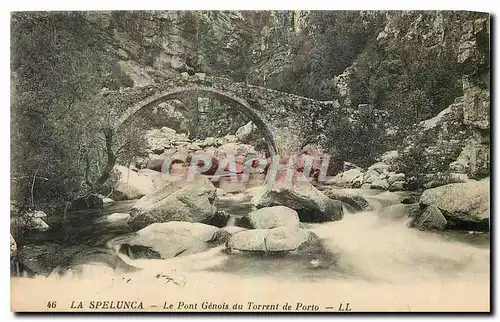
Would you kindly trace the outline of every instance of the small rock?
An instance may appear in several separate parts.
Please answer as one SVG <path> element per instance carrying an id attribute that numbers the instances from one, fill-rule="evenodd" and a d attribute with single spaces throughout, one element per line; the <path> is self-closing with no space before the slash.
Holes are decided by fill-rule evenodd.
<path id="1" fill-rule="evenodd" d="M 226 226 L 230 218 L 230 215 L 225 211 L 221 210 L 217 210 L 214 214 L 203 221 L 203 223 L 214 226 L 220 228 Z"/>

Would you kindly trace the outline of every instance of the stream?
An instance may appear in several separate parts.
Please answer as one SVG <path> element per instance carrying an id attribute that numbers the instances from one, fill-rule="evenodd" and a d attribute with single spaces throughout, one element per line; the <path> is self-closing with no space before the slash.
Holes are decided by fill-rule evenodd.
<path id="1" fill-rule="evenodd" d="M 47 286 L 47 293 L 55 284 L 48 284 L 47 280 L 58 278 L 57 288 L 71 287 L 66 283 L 104 278 L 102 283 L 112 283 L 107 291 L 133 287 L 130 281 L 139 281 L 131 295 L 152 296 L 146 290 L 148 283 L 158 288 L 158 276 L 172 276 L 172 280 L 182 281 L 174 287 L 182 288 L 187 292 L 208 292 L 206 296 L 226 301 L 234 296 L 213 285 L 238 285 L 248 292 L 237 296 L 263 299 L 277 295 L 269 287 L 277 288 L 286 299 L 302 299 L 298 294 L 307 294 L 306 299 L 313 298 L 328 305 L 328 299 L 319 295 L 336 289 L 334 297 L 347 294 L 365 304 L 360 310 L 384 309 L 383 305 L 392 305 L 404 310 L 423 308 L 427 309 L 432 306 L 456 309 L 457 304 L 462 309 L 486 305 L 489 294 L 490 262 L 489 233 L 460 231 L 426 232 L 408 228 L 404 219 L 398 219 L 387 215 L 386 208 L 397 203 L 408 193 L 365 190 L 362 194 L 369 203 L 369 208 L 364 211 L 354 212 L 345 208 L 344 218 L 340 221 L 317 224 L 305 224 L 304 227 L 313 231 L 320 237 L 329 253 L 313 260 L 292 255 L 273 256 L 269 255 L 226 254 L 222 245 L 203 253 L 163 260 L 141 259 L 133 260 L 123 255 L 118 255 L 121 266 L 107 257 L 116 256 L 106 243 L 113 238 L 131 232 L 125 220 L 110 222 L 106 219 L 109 214 L 128 211 L 136 201 L 122 201 L 98 210 L 79 211 L 67 214 L 65 218 L 54 216 L 47 219 L 50 230 L 25 235 L 25 244 L 64 246 L 54 252 L 66 252 L 47 257 L 48 267 L 80 264 L 83 268 L 76 274 L 51 274 L 49 278 L 38 276 L 34 278 L 13 278 L 13 283 L 28 284 L 38 281 L 39 293 Z M 229 212 L 232 216 L 229 225 L 238 217 L 252 210 L 249 200 L 238 202 L 218 202 L 218 208 Z M 377 293 L 382 301 L 369 306 L 366 297 Z M 266 291 L 255 290 L 255 285 L 266 285 Z M 468 300 L 469 292 L 477 292 L 472 302 Z M 91 265 L 96 261 L 107 265 Z"/>

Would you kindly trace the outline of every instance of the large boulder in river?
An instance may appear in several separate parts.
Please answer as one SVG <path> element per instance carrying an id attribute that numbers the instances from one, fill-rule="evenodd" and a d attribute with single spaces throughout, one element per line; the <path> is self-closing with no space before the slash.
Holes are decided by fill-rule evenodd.
<path id="1" fill-rule="evenodd" d="M 301 222 L 323 222 L 339 220 L 343 218 L 343 210 L 342 203 L 336 200 L 332 200 L 306 181 L 290 185 L 274 185 L 266 188 L 252 199 L 252 203 L 258 208 L 277 206 L 285 206 L 295 210 L 298 214 Z"/>
<path id="2" fill-rule="evenodd" d="M 225 243 L 231 234 L 223 230 L 216 227 L 200 223 L 193 223 L 177 221 L 172 221 L 165 223 L 156 223 L 148 226 L 129 236 L 119 237 L 112 241 L 112 244 L 118 246 L 119 251 L 134 259 L 141 258 L 152 258 L 165 259 L 183 255 L 193 254 L 205 251 L 212 247 Z"/>
<path id="3" fill-rule="evenodd" d="M 423 206 L 436 206 L 451 224 L 459 228 L 470 229 L 487 230 L 489 225 L 490 205 L 489 193 L 490 189 L 490 180 L 487 178 L 480 181 L 472 181 L 465 183 L 456 183 L 426 190 L 421 195 L 419 203 Z"/>
<path id="4" fill-rule="evenodd" d="M 298 213 L 294 210 L 287 207 L 281 206 L 275 206 L 273 207 L 265 207 L 252 212 L 236 220 L 235 225 L 238 226 L 251 229 L 269 229 L 284 226 L 299 226 L 299 218 Z"/>
<path id="5" fill-rule="evenodd" d="M 255 229 L 239 232 L 233 235 L 228 241 L 226 245 L 229 250 L 247 251 L 256 252 L 279 252 L 300 251 L 312 248 L 321 247 L 319 239 L 317 235 L 310 231 L 291 226 L 282 226 L 271 229 Z"/>
<path id="6" fill-rule="evenodd" d="M 142 198 L 134 205 L 130 212 L 131 216 L 127 223 L 134 229 L 140 229 L 154 223 L 159 223 L 172 221 L 202 222 L 207 223 L 211 221 L 216 213 L 216 208 L 214 204 L 216 197 L 216 189 L 212 183 L 204 176 L 197 176 L 193 182 L 189 182 L 186 186 L 179 190 L 172 186 L 168 186 L 157 192 Z"/>

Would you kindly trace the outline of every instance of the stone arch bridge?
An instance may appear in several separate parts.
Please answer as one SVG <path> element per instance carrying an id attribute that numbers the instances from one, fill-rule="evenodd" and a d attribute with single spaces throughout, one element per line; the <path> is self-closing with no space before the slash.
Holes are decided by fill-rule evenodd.
<path id="1" fill-rule="evenodd" d="M 335 101 L 320 101 L 266 88 L 233 81 L 225 78 L 204 76 L 204 74 L 196 74 L 192 76 L 181 74 L 180 76 L 166 81 L 145 86 L 103 92 L 98 95 L 98 104 L 106 104 L 110 107 L 113 114 L 115 128 L 119 128 L 132 119 L 137 112 L 144 108 L 153 107 L 168 100 L 204 97 L 214 98 L 238 110 L 252 120 L 267 142 L 271 154 L 278 154 L 286 155 L 297 152 L 304 143 L 305 128 L 314 129 L 322 126 L 317 114 L 325 108 L 331 109 L 339 107 Z"/>

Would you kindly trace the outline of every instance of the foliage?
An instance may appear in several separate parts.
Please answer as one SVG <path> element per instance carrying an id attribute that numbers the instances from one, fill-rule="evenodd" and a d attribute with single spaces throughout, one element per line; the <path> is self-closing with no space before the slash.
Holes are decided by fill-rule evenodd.
<path id="1" fill-rule="evenodd" d="M 11 191 L 13 199 L 17 201 L 20 208 L 32 208 L 55 209 L 62 208 L 69 201 L 98 189 L 108 176 L 105 172 L 113 160 L 110 156 L 120 139 L 113 132 L 108 110 L 90 99 L 100 90 L 107 79 L 112 61 L 106 50 L 106 39 L 87 20 L 84 12 L 59 12 L 55 13 L 35 12 L 19 12 L 12 15 L 11 49 L 12 93 L 11 112 L 12 176 Z"/>
<path id="2" fill-rule="evenodd" d="M 333 77 L 341 73 L 352 64 L 358 55 L 363 51 L 367 44 L 376 34 L 381 23 L 381 14 L 376 14 L 368 16 L 355 11 L 315 11 L 310 13 L 306 29 L 293 37 L 291 41 L 291 49 L 292 63 L 285 69 L 281 84 L 277 84 L 278 89 L 308 97 L 323 100 L 331 100 L 336 98 L 336 90 L 333 81 Z"/>

